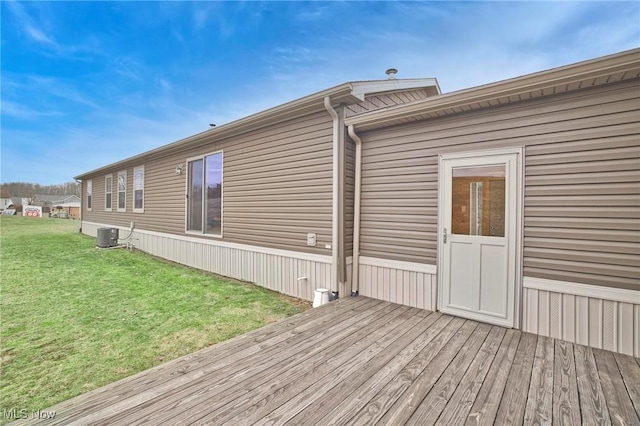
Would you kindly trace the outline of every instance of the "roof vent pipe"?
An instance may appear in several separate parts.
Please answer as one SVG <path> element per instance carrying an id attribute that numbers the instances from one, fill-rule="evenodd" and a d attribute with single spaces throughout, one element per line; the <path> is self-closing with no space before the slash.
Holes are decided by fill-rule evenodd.
<path id="1" fill-rule="evenodd" d="M 389 68 L 391 69 L 388 69 L 384 72 L 388 75 L 388 79 L 391 80 L 396 79 L 396 76 L 395 76 L 398 71 L 398 70 L 394 68 Z"/>

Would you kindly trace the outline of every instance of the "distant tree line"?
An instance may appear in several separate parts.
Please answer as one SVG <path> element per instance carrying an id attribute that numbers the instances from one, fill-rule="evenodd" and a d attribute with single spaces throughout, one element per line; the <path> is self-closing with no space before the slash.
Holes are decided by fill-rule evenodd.
<path id="1" fill-rule="evenodd" d="M 16 197 L 33 198 L 35 194 L 62 195 L 76 195 L 80 196 L 80 184 L 73 181 L 54 185 L 41 185 L 36 183 L 16 182 L 12 182 L 4 183 L 0 185 L 2 192 L 8 191 L 12 197 Z"/>

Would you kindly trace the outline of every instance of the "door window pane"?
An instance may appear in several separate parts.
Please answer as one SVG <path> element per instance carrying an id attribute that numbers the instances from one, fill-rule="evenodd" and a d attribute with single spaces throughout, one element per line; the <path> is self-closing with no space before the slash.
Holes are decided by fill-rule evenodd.
<path id="1" fill-rule="evenodd" d="M 451 219 L 453 234 L 504 237 L 505 221 L 505 165 L 466 167 L 454 168 L 452 172 Z"/>

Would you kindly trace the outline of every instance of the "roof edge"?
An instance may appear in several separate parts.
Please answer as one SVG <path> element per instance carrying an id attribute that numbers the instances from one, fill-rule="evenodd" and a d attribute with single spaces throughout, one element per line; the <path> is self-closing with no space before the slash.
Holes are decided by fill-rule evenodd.
<path id="1" fill-rule="evenodd" d="M 362 103 L 365 94 L 398 90 L 414 87 L 418 88 L 431 86 L 435 86 L 440 94 L 436 79 L 431 78 L 419 79 L 375 80 L 364 82 L 347 82 L 288 102 L 207 130 L 124 159 L 75 176 L 74 179 L 81 180 L 86 177 L 128 163 L 137 161 L 151 155 L 160 154 L 164 152 L 169 153 L 200 142 L 206 138 L 223 138 L 233 135 L 238 135 L 265 127 L 287 119 L 295 118 L 319 111 L 324 110 L 324 98 L 330 96 L 333 105 Z"/>
<path id="2" fill-rule="evenodd" d="M 625 71 L 640 67 L 640 49 L 633 49 L 618 53 L 546 70 L 509 79 L 452 92 L 402 105 L 392 106 L 350 117 L 345 119 L 345 125 L 352 125 L 357 129 L 374 123 L 379 127 L 384 127 L 384 123 L 399 119 L 408 118 L 414 115 L 468 105 L 473 103 L 484 102 L 498 98 L 514 96 L 535 90 L 544 90 L 555 85 L 576 83 L 612 73 Z"/>

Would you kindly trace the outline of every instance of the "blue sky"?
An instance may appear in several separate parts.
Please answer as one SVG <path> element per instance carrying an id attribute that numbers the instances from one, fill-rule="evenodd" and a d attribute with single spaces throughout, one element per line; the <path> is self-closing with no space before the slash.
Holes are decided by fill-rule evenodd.
<path id="1" fill-rule="evenodd" d="M 398 78 L 437 77 L 443 93 L 640 47 L 640 2 L 180 2 L 2 2 L 1 7 L 1 182 L 22 181 L 52 184 L 70 181 L 73 176 L 208 129 L 208 123 L 221 124 L 347 81 L 385 78 L 385 68 L 399 68 Z"/>

